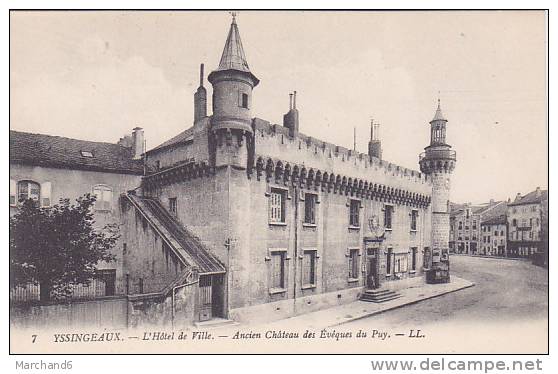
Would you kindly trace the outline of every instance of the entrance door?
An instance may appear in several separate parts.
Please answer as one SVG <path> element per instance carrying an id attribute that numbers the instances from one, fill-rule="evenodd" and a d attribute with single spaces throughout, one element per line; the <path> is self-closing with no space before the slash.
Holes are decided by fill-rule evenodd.
<path id="1" fill-rule="evenodd" d="M 367 251 L 367 275 L 366 284 L 368 289 L 375 289 L 379 287 L 378 264 L 378 249 L 373 249 L 369 248 Z"/>
<path id="2" fill-rule="evenodd" d="M 200 308 L 199 321 L 205 321 L 209 320 L 213 318 L 212 308 L 213 298 L 212 293 L 213 289 L 212 284 L 212 277 L 209 275 L 201 275 L 199 281 L 199 302 Z"/>
<path id="3" fill-rule="evenodd" d="M 212 275 L 201 275 L 199 281 L 199 302 L 200 308 L 199 321 L 206 321 L 218 317 L 224 317 L 224 274 L 214 274 Z"/>

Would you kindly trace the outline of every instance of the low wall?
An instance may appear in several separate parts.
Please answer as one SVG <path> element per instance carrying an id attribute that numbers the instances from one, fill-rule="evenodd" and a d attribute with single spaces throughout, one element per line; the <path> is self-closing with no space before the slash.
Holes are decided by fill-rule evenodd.
<path id="1" fill-rule="evenodd" d="M 85 301 L 74 301 L 66 303 L 48 304 L 23 304 L 10 306 L 10 321 L 12 327 L 19 328 L 51 328 L 55 327 L 68 328 L 84 327 L 107 328 L 125 328 L 127 325 L 127 306 L 128 302 L 126 297 L 107 298 Z"/>

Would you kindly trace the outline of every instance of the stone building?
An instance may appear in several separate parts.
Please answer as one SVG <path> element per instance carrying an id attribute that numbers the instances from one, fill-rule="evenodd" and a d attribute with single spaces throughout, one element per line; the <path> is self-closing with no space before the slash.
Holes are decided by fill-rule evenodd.
<path id="1" fill-rule="evenodd" d="M 483 236 L 481 224 L 485 221 L 506 214 L 506 202 L 502 201 L 496 202 L 492 200 L 488 203 L 476 205 L 469 204 L 455 204 L 450 214 L 451 218 L 450 232 L 452 251 L 459 254 L 466 254 L 477 255 L 484 254 L 482 249 L 483 245 Z"/>
<path id="2" fill-rule="evenodd" d="M 180 305 L 181 320 L 185 323 L 220 318 L 249 321 L 277 319 L 355 300 L 367 289 L 396 286 L 408 278 L 421 277 L 425 270 L 433 269 L 433 280 L 448 281 L 449 198 L 449 176 L 455 164 L 455 154 L 445 142 L 447 120 L 441 115 L 440 103 L 431 123 L 431 143 L 420 157 L 421 172 L 399 166 L 382 159 L 381 142 L 373 127 L 367 155 L 303 134 L 295 90 L 290 96 L 290 105 L 281 125 L 251 116 L 253 94 L 260 81 L 249 68 L 234 17 L 219 64 L 206 78 L 212 86 L 212 112 L 208 112 L 203 63 L 200 70 L 200 85 L 194 96 L 194 116 L 192 126 L 144 154 L 144 167 L 137 166 L 136 174 L 114 175 L 122 182 L 112 195 L 122 230 L 117 277 L 121 277 L 131 304 L 128 310 L 129 316 L 155 321 L 174 321 Z"/>
<path id="3" fill-rule="evenodd" d="M 481 233 L 482 241 L 480 247 L 480 254 L 484 255 L 493 256 L 507 257 L 507 219 L 505 213 L 504 215 L 500 215 L 481 221 Z"/>
<path id="4" fill-rule="evenodd" d="M 546 238 L 548 234 L 548 191 L 537 187 L 536 190 L 524 195 L 518 193 L 514 201 L 509 203 L 507 211 L 508 237 L 508 252 L 510 257 L 524 257 L 528 258 L 543 257 L 543 263 L 548 263 L 548 243 Z"/>

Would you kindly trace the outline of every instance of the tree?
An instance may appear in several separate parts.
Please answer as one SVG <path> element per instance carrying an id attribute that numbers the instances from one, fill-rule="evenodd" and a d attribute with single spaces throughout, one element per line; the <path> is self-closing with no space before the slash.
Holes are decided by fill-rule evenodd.
<path id="1" fill-rule="evenodd" d="M 61 199 L 59 204 L 46 208 L 39 208 L 36 202 L 30 199 L 24 201 L 19 210 L 10 220 L 10 287 L 32 283 L 40 285 L 40 301 L 50 300 L 51 295 L 57 299 L 69 296 L 73 285 L 81 283 L 87 284 L 95 275 L 97 264 L 102 261 L 115 261 L 115 256 L 109 252 L 114 246 L 119 237 L 117 224 L 107 225 L 100 230 L 95 229 L 92 208 L 96 198 L 88 194 L 76 199 L 76 204 L 70 204 L 70 199 Z"/>

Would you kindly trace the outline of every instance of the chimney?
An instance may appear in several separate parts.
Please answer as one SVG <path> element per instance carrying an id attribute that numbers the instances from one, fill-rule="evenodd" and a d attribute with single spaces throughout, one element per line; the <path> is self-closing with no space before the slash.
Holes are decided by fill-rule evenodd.
<path id="1" fill-rule="evenodd" d="M 521 193 L 517 193 L 516 197 L 515 198 L 514 202 L 519 202 L 517 201 L 521 200 Z"/>
<path id="2" fill-rule="evenodd" d="M 289 136 L 295 137 L 298 132 L 299 128 L 299 113 L 296 107 L 296 96 L 297 92 L 295 91 L 289 95 L 289 109 L 288 113 L 283 116 L 283 126 L 289 129 Z"/>
<path id="3" fill-rule="evenodd" d="M 383 158 L 382 157 L 381 141 L 379 139 L 379 128 L 380 124 L 376 123 L 371 119 L 371 129 L 370 140 L 368 144 L 368 153 L 370 158 L 374 157 L 379 159 Z"/>
<path id="4" fill-rule="evenodd" d="M 132 136 L 132 141 L 133 159 L 138 160 L 136 159 L 141 159 L 143 154 L 145 153 L 145 149 L 144 132 L 142 128 L 140 127 L 136 127 L 133 129 Z"/>
<path id="5" fill-rule="evenodd" d="M 490 202 L 490 205 L 494 204 L 495 200 L 494 202 L 494 199 L 490 199 L 489 204 Z"/>
<path id="6" fill-rule="evenodd" d="M 203 85 L 204 81 L 204 66 L 203 62 L 200 66 L 200 84 L 194 96 L 194 123 L 198 122 L 201 119 L 205 118 L 207 115 L 207 94 L 206 90 Z"/>
<path id="7" fill-rule="evenodd" d="M 536 189 L 536 196 L 537 198 L 541 197 L 541 189 L 542 188 L 538 187 Z"/>
<path id="8" fill-rule="evenodd" d="M 510 199 L 508 196 L 507 203 L 511 203 L 511 197 Z"/>

